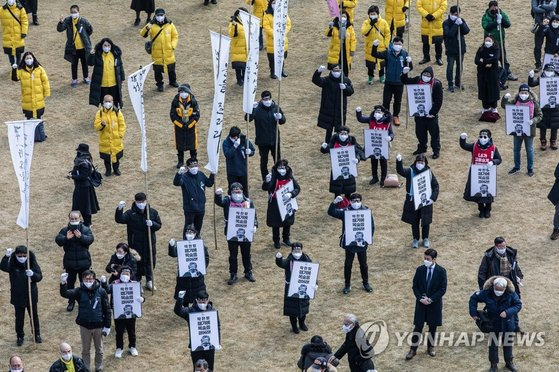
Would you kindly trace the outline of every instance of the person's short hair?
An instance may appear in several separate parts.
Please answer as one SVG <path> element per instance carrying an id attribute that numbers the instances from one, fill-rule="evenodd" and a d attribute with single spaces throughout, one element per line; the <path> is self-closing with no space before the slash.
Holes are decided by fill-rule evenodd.
<path id="1" fill-rule="evenodd" d="M 75 214 L 77 214 L 81 220 L 82 218 L 82 216 L 80 211 L 78 210 L 73 210 L 68 213 L 68 218 L 70 218 L 70 215 Z"/>
<path id="2" fill-rule="evenodd" d="M 300 284 L 299 286 L 299 290 L 303 288 L 305 288 L 305 292 L 307 288 L 307 285 L 305 284 Z"/>
<path id="3" fill-rule="evenodd" d="M 323 338 L 319 335 L 315 335 L 311 337 L 310 342 L 310 343 L 315 344 L 322 344 L 324 343 Z"/>
<path id="4" fill-rule="evenodd" d="M 488 5 L 488 9 L 489 8 L 493 6 L 498 6 L 498 1 L 494 0 L 490 0 L 492 1 L 489 1 Z"/>
<path id="5" fill-rule="evenodd" d="M 336 132 L 339 133 L 343 131 L 347 132 L 349 135 L 350 131 L 350 130 L 348 126 L 343 125 L 337 128 Z"/>
<path id="6" fill-rule="evenodd" d="M 244 234 L 245 233 L 245 229 L 243 228 L 238 228 L 236 232 L 238 233 L 241 232 Z"/>
<path id="7" fill-rule="evenodd" d="M 499 236 L 494 239 L 494 243 L 495 245 L 504 243 L 506 242 L 504 237 L 500 236 Z"/>
<path id="8" fill-rule="evenodd" d="M 364 233 L 360 231 L 359 231 L 355 233 L 355 237 L 359 236 L 363 237 L 364 235 Z"/>
<path id="9" fill-rule="evenodd" d="M 121 242 L 116 245 L 116 249 L 121 249 L 126 252 L 128 253 L 131 250 L 126 242 Z"/>
<path id="10" fill-rule="evenodd" d="M 211 341 L 211 339 L 209 335 L 204 335 L 201 337 L 201 341 L 206 340 L 209 342 Z"/>
<path id="11" fill-rule="evenodd" d="M 208 362 L 204 359 L 198 359 L 195 363 L 195 368 L 201 368 L 208 369 L 209 367 L 209 366 Z"/>
<path id="12" fill-rule="evenodd" d="M 433 259 L 436 259 L 438 254 L 436 250 L 431 248 L 429 248 L 424 251 L 424 255 L 429 256 Z"/>
<path id="13" fill-rule="evenodd" d="M 76 4 L 74 4 L 70 6 L 70 12 L 72 9 L 76 9 L 79 13 L 79 6 Z"/>
<path id="14" fill-rule="evenodd" d="M 418 109 L 422 108 L 425 109 L 425 105 L 423 104 L 418 104 L 417 107 Z"/>
<path id="15" fill-rule="evenodd" d="M 379 7 L 375 5 L 371 5 L 368 9 L 368 10 L 367 14 L 372 13 L 373 13 L 373 12 L 378 14 L 380 13 L 379 11 Z"/>
<path id="16" fill-rule="evenodd" d="M 93 270 L 89 269 L 83 272 L 81 278 L 82 276 L 82 279 L 86 278 L 88 276 L 92 275 L 94 279 L 96 278 L 96 274 Z"/>
<path id="17" fill-rule="evenodd" d="M 135 194 L 134 200 L 137 201 L 145 201 L 147 198 L 146 194 L 142 192 L 138 192 L 140 193 Z"/>
<path id="18" fill-rule="evenodd" d="M 292 250 L 296 248 L 300 248 L 302 251 L 303 247 L 303 244 L 300 242 L 292 242 L 291 244 L 291 248 Z"/>
<path id="19" fill-rule="evenodd" d="M 242 184 L 238 182 L 235 182 L 231 184 L 230 189 L 231 192 L 235 190 L 241 190 L 242 192 L 243 188 Z"/>
<path id="20" fill-rule="evenodd" d="M 190 267 L 197 268 L 197 263 L 195 261 L 191 261 L 188 265 L 189 267 L 190 269 Z"/>
<path id="21" fill-rule="evenodd" d="M 197 159 L 192 157 L 192 158 L 187 159 L 186 164 L 188 166 L 189 166 L 193 163 L 198 163 L 198 160 Z"/>
<path id="22" fill-rule="evenodd" d="M 454 5 L 450 7 L 450 14 L 452 14 L 459 13 L 461 10 L 459 6 L 455 5 Z"/>
<path id="23" fill-rule="evenodd" d="M 358 199 L 358 200 L 362 201 L 362 195 L 358 193 L 354 193 L 350 195 L 350 201 Z"/>
<path id="24" fill-rule="evenodd" d="M 356 316 L 357 315 L 351 314 L 346 314 L 345 318 L 349 319 L 352 323 L 357 323 L 358 321 L 358 320 Z"/>
<path id="25" fill-rule="evenodd" d="M 482 184 L 481 186 L 480 184 L 480 189 L 484 188 L 487 189 L 490 187 L 486 184 Z"/>
<path id="26" fill-rule="evenodd" d="M 234 126 L 230 129 L 229 133 L 229 137 L 235 137 L 240 135 L 241 133 L 241 129 L 239 127 L 235 126 Z"/>
<path id="27" fill-rule="evenodd" d="M 403 43 L 403 38 L 398 36 L 397 36 L 393 38 L 392 43 L 400 42 Z"/>
<path id="28" fill-rule="evenodd" d="M 270 91 L 266 90 L 264 90 L 261 94 L 261 98 L 264 99 L 268 98 L 271 99 L 272 97 L 272 95 Z"/>
<path id="29" fill-rule="evenodd" d="M 428 165 L 428 160 L 426 155 L 424 154 L 418 154 L 415 159 L 415 162 L 420 161 L 422 161 L 426 164 L 424 165 Z"/>
<path id="30" fill-rule="evenodd" d="M 208 294 L 205 290 L 201 290 L 197 293 L 196 298 L 199 299 L 204 300 L 209 298 Z"/>
<path id="31" fill-rule="evenodd" d="M 348 166 L 344 166 L 341 168 L 341 172 L 344 173 L 345 170 L 347 173 L 350 173 L 349 168 Z"/>
<path id="32" fill-rule="evenodd" d="M 18 254 L 28 254 L 28 248 L 24 245 L 18 245 L 17 247 L 16 245 L 15 252 L 13 253 Z"/>

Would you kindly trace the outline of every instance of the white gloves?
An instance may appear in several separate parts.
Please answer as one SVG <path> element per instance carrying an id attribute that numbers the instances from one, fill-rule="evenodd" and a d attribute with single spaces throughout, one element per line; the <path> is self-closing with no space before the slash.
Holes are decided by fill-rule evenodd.
<path id="1" fill-rule="evenodd" d="M 356 158 L 354 158 L 350 160 L 355 164 L 358 164 L 359 160 Z"/>
<path id="2" fill-rule="evenodd" d="M 15 250 L 11 248 L 7 248 L 6 251 L 5 255 L 6 257 L 10 257 L 14 251 Z"/>
<path id="3" fill-rule="evenodd" d="M 391 142 L 392 141 L 392 137 L 388 136 L 386 136 L 385 139 L 387 142 Z"/>
<path id="4" fill-rule="evenodd" d="M 271 182 L 272 177 L 271 173 L 268 173 L 265 177 L 265 182 L 267 183 Z"/>
<path id="5" fill-rule="evenodd" d="M 282 119 L 282 114 L 278 112 L 276 113 L 274 113 L 274 118 L 278 121 Z"/>
<path id="6" fill-rule="evenodd" d="M 491 161 L 490 160 L 487 164 L 488 167 L 490 167 L 494 165 L 495 164 Z"/>
<path id="7" fill-rule="evenodd" d="M 35 274 L 34 273 L 32 270 L 28 269 L 24 272 L 26 272 L 26 276 L 31 277 Z"/>
<path id="8" fill-rule="evenodd" d="M 398 161 L 402 161 L 402 157 L 401 154 L 397 154 L 396 159 Z"/>
<path id="9" fill-rule="evenodd" d="M 510 93 L 506 93 L 504 97 L 504 98 L 508 100 L 509 99 L 511 98 L 511 94 Z"/>
<path id="10" fill-rule="evenodd" d="M 126 204 L 126 202 L 125 201 L 120 201 L 118 205 L 118 209 L 123 210 Z"/>
<path id="11" fill-rule="evenodd" d="M 333 22 L 329 22 L 329 28 L 333 28 L 334 24 Z"/>
<path id="12" fill-rule="evenodd" d="M 529 76 L 530 78 L 534 78 L 535 74 L 535 71 L 534 70 L 530 70 L 529 72 Z"/>
<path id="13" fill-rule="evenodd" d="M 237 138 L 237 139 L 233 144 L 236 149 L 240 144 L 240 138 Z"/>
<path id="14" fill-rule="evenodd" d="M 182 165 L 179 169 L 178 174 L 181 175 L 185 173 L 186 172 L 186 168 L 183 166 Z"/>
<path id="15" fill-rule="evenodd" d="M 406 62 L 409 63 L 413 62 L 412 61 L 412 58 L 409 56 L 406 57 Z"/>
<path id="16" fill-rule="evenodd" d="M 186 293 L 186 291 L 184 290 L 180 291 L 178 293 L 178 298 L 183 299 Z"/>
<path id="17" fill-rule="evenodd" d="M 328 145 L 325 141 L 324 144 L 323 142 L 321 146 L 324 150 L 325 149 L 329 146 Z"/>
<path id="18" fill-rule="evenodd" d="M 252 154 L 252 150 L 248 148 L 247 148 L 245 152 L 246 152 L 247 155 L 251 155 Z"/>
<path id="19" fill-rule="evenodd" d="M 317 71 L 321 73 L 326 70 L 326 67 L 322 65 L 318 67 Z"/>
<path id="20" fill-rule="evenodd" d="M 427 206 L 433 204 L 433 200 L 432 199 L 428 199 L 426 203 L 425 202 L 425 206 Z"/>
<path id="21" fill-rule="evenodd" d="M 135 299 L 138 303 L 142 304 L 145 300 L 143 297 L 139 297 Z"/>
<path id="22" fill-rule="evenodd" d="M 529 120 L 529 124 L 530 126 L 533 125 L 533 120 Z"/>
<path id="23" fill-rule="evenodd" d="M 276 258 L 282 258 L 282 253 L 281 252 L 277 252 L 276 254 Z"/>
<path id="24" fill-rule="evenodd" d="M 282 197 L 284 202 L 285 202 L 289 201 L 292 197 L 292 194 L 291 193 L 287 193 L 282 196 L 284 197 Z"/>
<path id="25" fill-rule="evenodd" d="M 373 41 L 373 46 L 378 46 L 380 44 L 380 40 L 376 39 Z"/>
<path id="26" fill-rule="evenodd" d="M 404 74 L 408 74 L 410 70 L 410 68 L 406 66 L 407 67 L 403 67 L 402 73 Z"/>
<path id="27" fill-rule="evenodd" d="M 149 227 L 151 227 L 153 224 L 152 220 L 148 220 L 150 219 L 146 220 L 146 225 Z"/>
<path id="28" fill-rule="evenodd" d="M 356 107 L 355 111 L 357 112 L 361 112 L 362 110 L 362 108 L 360 107 Z"/>
<path id="29" fill-rule="evenodd" d="M 60 275 L 60 282 L 61 284 L 65 284 L 67 283 L 68 273 L 64 273 Z"/>
<path id="30" fill-rule="evenodd" d="M 218 188 L 217 190 L 216 188 L 215 194 L 217 195 L 221 195 L 223 194 L 223 190 L 222 188 Z"/>
<path id="31" fill-rule="evenodd" d="M 499 24 L 500 25 L 502 21 L 502 16 L 499 12 L 499 14 L 497 14 L 496 19 L 497 24 Z"/>
<path id="32" fill-rule="evenodd" d="M 337 204 L 343 201 L 343 197 L 339 195 L 334 199 L 334 203 Z"/>
<path id="33" fill-rule="evenodd" d="M 344 83 L 339 83 L 339 86 L 341 90 L 345 90 L 346 88 L 346 84 Z"/>
<path id="34" fill-rule="evenodd" d="M 257 226 L 254 226 L 253 229 L 253 234 L 256 234 L 257 230 Z"/>
<path id="35" fill-rule="evenodd" d="M 253 108 L 257 108 L 259 104 L 256 100 L 254 103 L 253 101 Z"/>
<path id="36" fill-rule="evenodd" d="M 105 326 L 102 330 L 103 337 L 104 336 L 108 336 L 110 333 L 111 329 L 106 327 Z"/>
<path id="37" fill-rule="evenodd" d="M 18 65 L 14 63 L 12 66 L 12 69 L 17 69 L 18 67 Z"/>
<path id="38" fill-rule="evenodd" d="M 175 246 L 176 244 L 175 238 L 174 240 L 173 238 L 169 240 L 168 244 L 171 246 Z"/>
<path id="39" fill-rule="evenodd" d="M 107 280 L 105 275 L 102 275 L 100 278 L 100 282 L 102 283 L 106 283 Z"/>
<path id="40" fill-rule="evenodd" d="M 456 25 L 460 26 L 463 22 L 461 18 L 457 18 L 455 22 Z"/>
<path id="41" fill-rule="evenodd" d="M 466 139 L 467 137 L 467 133 L 464 133 L 464 132 L 460 134 L 460 138 L 462 139 Z"/>

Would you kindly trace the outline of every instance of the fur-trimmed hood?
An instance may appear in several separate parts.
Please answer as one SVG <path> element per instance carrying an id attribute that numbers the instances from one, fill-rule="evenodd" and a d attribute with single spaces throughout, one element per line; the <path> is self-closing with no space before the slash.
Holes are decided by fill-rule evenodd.
<path id="1" fill-rule="evenodd" d="M 129 253 L 137 262 L 141 261 L 141 256 L 135 249 L 129 248 Z"/>
<path id="2" fill-rule="evenodd" d="M 483 290 L 492 290 L 493 288 L 493 283 L 495 279 L 500 277 L 506 279 L 507 283 L 506 292 L 515 292 L 515 290 L 513 282 L 508 278 L 501 276 L 493 276 L 491 277 L 485 281 L 483 288 Z"/>

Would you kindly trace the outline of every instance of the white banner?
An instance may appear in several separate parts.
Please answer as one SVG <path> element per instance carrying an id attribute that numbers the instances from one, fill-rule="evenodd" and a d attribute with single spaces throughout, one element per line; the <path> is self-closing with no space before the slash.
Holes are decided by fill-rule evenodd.
<path id="1" fill-rule="evenodd" d="M 409 108 L 409 112 L 410 116 L 417 117 L 423 117 L 429 114 L 432 107 L 432 98 L 430 85 L 426 84 L 412 84 L 410 85 L 406 85 L 408 101 Z"/>
<path id="2" fill-rule="evenodd" d="M 141 131 L 141 160 L 140 167 L 143 172 L 147 172 L 148 167 L 147 160 L 147 142 L 145 122 L 144 97 L 144 83 L 153 63 L 153 62 L 127 77 L 128 91 Z"/>
<path id="3" fill-rule="evenodd" d="M 289 0 L 276 0 L 274 11 L 274 28 L 273 32 L 274 38 L 274 70 L 275 74 L 280 81 L 282 79 L 285 45 L 285 40 L 287 28 L 288 6 Z"/>
<path id="4" fill-rule="evenodd" d="M 368 244 L 372 244 L 372 217 L 370 209 L 361 209 L 357 210 L 344 210 L 344 228 L 345 246 L 352 246 L 363 247 Z"/>
<path id="5" fill-rule="evenodd" d="M 193 312 L 189 313 L 189 328 L 191 344 L 191 351 L 217 350 L 221 350 L 219 332 L 218 313 L 214 309 L 209 311 Z"/>
<path id="6" fill-rule="evenodd" d="M 487 165 L 478 165 L 472 164 L 470 169 L 470 196 L 475 197 L 495 197 L 497 189 L 497 180 L 496 182 L 497 174 L 496 165 L 489 166 Z"/>
<path id="7" fill-rule="evenodd" d="M 555 70 L 556 73 L 559 73 L 559 58 L 557 58 L 552 54 L 545 53 L 544 56 L 543 66 L 547 65 L 545 64 L 553 63 Z"/>
<path id="8" fill-rule="evenodd" d="M 30 175 L 33 152 L 35 127 L 43 120 L 24 120 L 16 121 L 6 122 L 8 129 L 8 137 L 11 157 L 15 173 L 18 180 L 21 204 L 17 220 L 17 224 L 24 229 L 28 229 L 29 218 L 30 182 Z"/>
<path id="9" fill-rule="evenodd" d="M 240 10 L 239 15 L 242 22 L 246 39 L 248 59 L 246 65 L 245 75 L 243 89 L 243 110 L 245 113 L 252 114 L 257 86 L 259 58 L 259 42 L 260 20 L 246 12 Z"/>
<path id="10" fill-rule="evenodd" d="M 431 187 L 431 171 L 430 170 L 419 173 L 412 178 L 413 195 L 415 210 L 419 209 L 430 204 L 429 200 L 431 199 L 432 190 Z"/>
<path id="11" fill-rule="evenodd" d="M 539 81 L 540 91 L 540 108 L 556 108 L 559 97 L 559 77 L 545 78 L 541 77 Z"/>
<path id="12" fill-rule="evenodd" d="M 319 263 L 297 261 L 295 260 L 292 268 L 288 291 L 288 297 L 303 299 L 314 299 L 316 294 L 315 286 L 317 282 L 319 267 Z"/>
<path id="13" fill-rule="evenodd" d="M 291 193 L 294 189 L 294 185 L 292 180 L 280 188 L 275 192 L 276 200 L 280 214 L 281 220 L 285 221 L 286 217 L 293 215 L 296 210 L 298 210 L 298 204 L 296 198 L 292 198 L 284 200 L 283 196 L 287 193 Z"/>
<path id="14" fill-rule="evenodd" d="M 177 241 L 178 274 L 180 277 L 191 278 L 202 276 L 206 274 L 206 264 L 205 259 L 204 244 L 202 239 L 196 239 L 189 241 L 187 240 Z"/>
<path id="15" fill-rule="evenodd" d="M 510 104 L 505 106 L 506 114 L 506 134 L 510 135 L 521 136 L 524 134 L 530 137 L 530 114 L 528 106 L 519 106 Z"/>
<path id="16" fill-rule="evenodd" d="M 357 164 L 353 161 L 356 159 L 355 148 L 352 144 L 351 146 L 347 146 L 335 148 L 330 148 L 330 156 L 332 171 L 332 179 L 335 180 L 341 176 L 345 179 L 349 178 L 350 174 L 357 178 Z"/>
<path id="17" fill-rule="evenodd" d="M 253 208 L 230 207 L 227 222 L 227 233 L 226 237 L 228 241 L 247 242 L 252 242 L 254 237 L 255 215 L 255 209 Z"/>
<path id="18" fill-rule="evenodd" d="M 142 312 L 141 303 L 137 299 L 141 297 L 141 282 L 129 282 L 127 283 L 112 283 L 112 290 L 114 310 L 114 319 L 129 319 L 135 317 L 142 317 Z"/>
<path id="19" fill-rule="evenodd" d="M 391 143 L 385 140 L 388 136 L 388 130 L 374 129 L 364 129 L 364 135 L 365 157 L 372 157 L 376 159 L 381 159 L 381 157 L 385 159 L 389 159 L 390 144 Z"/>
<path id="20" fill-rule="evenodd" d="M 214 95 L 210 123 L 208 130 L 207 141 L 208 164 L 204 167 L 213 173 L 217 174 L 219 159 L 220 147 L 220 141 L 223 124 L 224 108 L 227 78 L 227 73 L 230 49 L 231 38 L 212 31 L 210 31 L 213 62 L 214 82 Z"/>

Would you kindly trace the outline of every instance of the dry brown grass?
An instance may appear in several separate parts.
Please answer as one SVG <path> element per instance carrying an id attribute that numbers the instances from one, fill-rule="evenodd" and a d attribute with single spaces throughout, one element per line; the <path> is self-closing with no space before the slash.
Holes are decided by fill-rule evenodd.
<path id="1" fill-rule="evenodd" d="M 326 62 L 328 40 L 322 36 L 327 22 L 327 8 L 322 0 L 292 0 L 289 7 L 293 26 L 286 69 L 291 75 L 283 82 L 281 104 L 289 121 L 282 129 L 283 152 L 289 160 L 302 187 L 299 212 L 291 240 L 301 240 L 311 257 L 322 264 L 318 297 L 312 303 L 308 323 L 311 331 L 297 335 L 291 334 L 288 320 L 282 316 L 283 274 L 275 265 L 270 230 L 262 224 L 252 251 L 257 283 L 251 284 L 243 280 L 231 287 L 227 285 L 227 249 L 222 233 L 221 210 L 217 210 L 218 251 L 213 248 L 212 203 L 208 203 L 203 235 L 212 249 L 207 288 L 221 316 L 223 351 L 216 353 L 216 370 L 294 370 L 301 346 L 314 334 L 321 334 L 335 349 L 344 339 L 339 327 L 344 313 L 355 312 L 363 321 L 385 319 L 391 332 L 411 331 L 414 301 L 410 286 L 414 270 L 422 261 L 422 251 L 410 250 L 410 226 L 399 221 L 405 190 L 383 190 L 368 185 L 370 164 L 361 164 L 358 189 L 374 213 L 376 224 L 375 244 L 368 252 L 373 295 L 361 291 L 358 270 L 354 269 L 354 290 L 343 297 L 343 253 L 337 244 L 341 224 L 325 215 L 332 196 L 327 191 L 329 160 L 317 152 L 324 133 L 316 127 L 320 91 L 310 81 L 313 69 Z M 467 38 L 465 93 L 446 93 L 441 117 L 442 157 L 430 163 L 441 184 L 431 235 L 433 245 L 440 253 L 439 263 L 448 270 L 449 285 L 445 299 L 443 331 L 476 331 L 467 311 L 467 299 L 477 286 L 476 273 L 483 251 L 491 245 L 494 237 L 501 234 L 519 251 L 520 263 L 526 276 L 521 319 L 525 331 L 546 331 L 546 345 L 539 348 L 515 348 L 516 361 L 521 370 L 558 370 L 555 348 L 558 334 L 557 243 L 549 241 L 553 209 L 546 199 L 559 153 L 535 151 L 535 178 L 524 176 L 525 156 L 523 152 L 523 173 L 511 177 L 505 173 L 512 165 L 512 140 L 504 135 L 503 120 L 493 125 L 477 123 L 480 105 L 477 99 L 473 56 L 481 38 L 480 18 L 487 2 L 478 0 L 463 3 L 465 17 L 473 31 Z M 30 246 L 37 254 L 45 276 L 40 285 L 40 316 L 44 341 L 35 351 L 28 334 L 24 347 L 16 348 L 7 276 L 2 274 L 0 317 L 0 360 L 3 364 L 11 353 L 21 353 L 28 371 L 44 371 L 56 359 L 58 342 L 68 340 L 79 354 L 80 344 L 75 312 L 68 314 L 58 292 L 58 277 L 61 271 L 61 250 L 52 240 L 64 223 L 71 204 L 72 183 L 63 177 L 70 168 L 77 142 L 87 141 L 96 155 L 97 139 L 92 127 L 95 109 L 87 104 L 88 89 L 83 84 L 71 90 L 69 64 L 62 59 L 65 35 L 54 31 L 59 14 L 67 14 L 71 1 L 40 1 L 40 27 L 30 27 L 27 45 L 44 65 L 51 79 L 52 97 L 48 99 L 45 118 L 48 142 L 36 145 L 32 175 Z M 107 372 L 128 368 L 143 371 L 155 369 L 178 370 L 191 365 L 187 348 L 188 336 L 186 324 L 172 313 L 176 263 L 166 255 L 166 239 L 180 237 L 183 221 L 180 190 L 172 186 L 175 158 L 172 130 L 167 114 L 175 89 L 157 93 L 150 76 L 146 93 L 149 147 L 149 188 L 152 205 L 160 211 L 164 227 L 158 234 L 157 292 L 153 297 L 148 294 L 143 317 L 137 324 L 139 357 L 114 360 L 114 335 L 105 340 Z M 202 108 L 201 140 L 204 144 L 213 94 L 208 29 L 226 31 L 228 18 L 242 1 L 221 1 L 218 6 L 203 7 L 200 0 L 185 2 L 162 2 L 180 32 L 177 69 L 179 80 L 190 82 Z M 95 242 L 91 248 L 95 270 L 101 274 L 117 242 L 125 239 L 125 227 L 114 224 L 113 209 L 120 199 L 130 201 L 134 193 L 143 189 L 143 177 L 139 169 L 139 129 L 127 96 L 124 111 L 128 126 L 121 178 L 109 177 L 97 191 L 102 210 L 94 218 Z M 499 169 L 499 192 L 491 220 L 479 220 L 475 205 L 461 200 L 470 155 L 458 147 L 458 136 L 463 130 L 473 139 L 480 128 L 490 126 L 504 160 Z M 123 49 L 126 74 L 149 62 L 127 1 L 104 0 L 80 3 L 82 13 L 94 26 L 93 42 L 108 35 Z M 423 351 L 411 363 L 403 360 L 408 347 L 397 347 L 394 338 L 386 351 L 375 359 L 380 371 L 485 370 L 488 364 L 485 346 L 472 347 L 440 347 L 436 358 L 427 358 Z M 0 200 L 0 241 L 3 248 L 25 243 L 25 233 L 14 224 L 20 203 L 4 129 L 1 133 Z M 508 49 L 513 71 L 524 79 L 533 62 L 528 2 L 504 2 L 514 27 L 508 34 Z M 360 38 L 351 76 L 357 92 L 349 99 L 349 107 L 362 106 L 365 111 L 381 101 L 381 85 L 367 86 L 363 57 L 363 42 Z M 21 118 L 19 85 L 8 80 L 8 65 L 3 55 L 1 67 L 0 111 L 3 121 Z M 234 85 L 232 70 L 226 101 L 226 130 L 233 125 L 247 126 L 242 122 L 242 91 Z M 408 164 L 416 144 L 412 119 L 407 127 L 397 127 L 393 155 L 400 151 Z M 252 193 L 261 221 L 265 220 L 266 195 L 258 189 L 260 182 L 256 155 L 250 163 Z M 419 17 L 413 6 L 411 48 L 414 61 L 420 60 Z M 258 90 L 270 89 L 277 98 L 277 82 L 269 79 L 265 53 L 261 53 L 262 68 Z M 360 1 L 356 14 L 358 30 L 370 2 Z M 218 187 L 226 186 L 223 158 L 218 179 Z M 348 122 L 355 134 L 363 129 L 351 117 Z M 444 67 L 435 67 L 436 74 L 445 84 Z M 199 158 L 206 162 L 204 145 Z M 394 172 L 394 160 L 390 159 L 390 171 Z M 340 370 L 348 370 L 345 359 Z M 511 92 L 519 85 L 513 82 Z"/>

